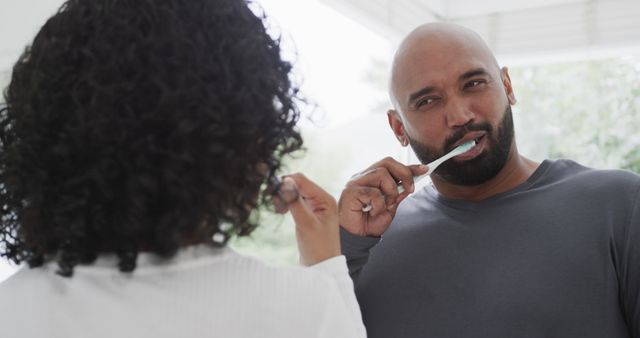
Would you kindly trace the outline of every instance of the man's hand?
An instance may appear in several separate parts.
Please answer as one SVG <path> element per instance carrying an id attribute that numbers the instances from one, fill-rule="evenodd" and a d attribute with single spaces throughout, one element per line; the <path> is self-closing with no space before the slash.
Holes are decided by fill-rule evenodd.
<path id="1" fill-rule="evenodd" d="M 370 166 L 364 171 L 353 176 L 344 189 L 339 200 L 339 222 L 343 228 L 353 234 L 361 236 L 381 236 L 389 226 L 401 201 L 414 191 L 413 177 L 427 173 L 427 167 L 423 165 L 414 165 L 406 166 L 389 157 L 388 157 Z M 371 205 L 371 210 L 363 213 L 363 207 Z M 398 192 L 398 184 L 402 185 L 404 189 L 403 193 Z"/>

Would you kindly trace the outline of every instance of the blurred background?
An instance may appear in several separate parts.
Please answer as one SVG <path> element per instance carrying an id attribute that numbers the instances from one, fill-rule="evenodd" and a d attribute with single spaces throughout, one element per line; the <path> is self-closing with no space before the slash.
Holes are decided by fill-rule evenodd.
<path id="1" fill-rule="evenodd" d="M 513 108 L 518 144 L 521 153 L 535 160 L 550 158 L 570 158 L 595 168 L 619 168 L 640 172 L 640 20 L 640 1 L 636 0 L 270 0 L 255 0 L 252 6 L 256 12 L 266 13 L 270 34 L 282 38 L 283 56 L 295 65 L 294 77 L 310 103 L 305 109 L 301 125 L 307 151 L 287 161 L 287 172 L 301 171 L 318 182 L 337 198 L 350 176 L 388 155 L 406 163 L 417 163 L 410 150 L 399 146 L 387 124 L 386 112 L 390 105 L 386 91 L 390 64 L 396 46 L 407 33 L 420 24 L 433 21 L 455 22 L 475 30 L 484 38 L 495 53 L 501 66 L 508 66 L 518 102 Z M 47 18 L 61 6 L 63 0 L 0 0 L 0 89 L 9 83 L 13 64 Z M 251 236 L 234 240 L 230 245 L 242 253 L 258 257 L 274 265 L 297 264 L 297 256 L 294 229 L 290 217 L 273 215 L 263 211 L 260 215 L 263 223 Z M 6 278 L 18 268 L 0 258 L 0 281 Z"/>

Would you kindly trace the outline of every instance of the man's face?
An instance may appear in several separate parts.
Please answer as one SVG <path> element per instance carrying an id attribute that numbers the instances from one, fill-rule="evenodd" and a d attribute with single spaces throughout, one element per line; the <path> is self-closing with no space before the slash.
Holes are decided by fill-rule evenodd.
<path id="1" fill-rule="evenodd" d="M 508 106 L 497 129 L 488 123 L 475 123 L 469 124 L 453 132 L 451 136 L 447 137 L 441 147 L 433 148 L 407 135 L 411 147 L 421 163 L 426 164 L 431 162 L 451 151 L 465 135 L 475 131 L 481 131 L 485 133 L 482 137 L 488 145 L 479 155 L 465 161 L 448 160 L 443 163 L 435 170 L 435 174 L 450 183 L 458 185 L 468 186 L 481 184 L 496 176 L 506 163 L 514 136 L 514 130 L 511 107 Z"/>
<path id="2" fill-rule="evenodd" d="M 437 37 L 415 41 L 399 51 L 392 76 L 392 93 L 397 111 L 390 112 L 389 121 L 394 132 L 399 139 L 406 139 L 422 163 L 428 163 L 440 157 L 466 141 L 477 140 L 477 145 L 471 150 L 444 163 L 435 171 L 435 175 L 452 184 L 469 186 L 480 184 L 496 176 L 506 163 L 511 151 L 514 137 L 513 122 L 510 105 L 515 102 L 507 70 L 500 70 L 490 51 L 472 39 L 452 39 Z"/>

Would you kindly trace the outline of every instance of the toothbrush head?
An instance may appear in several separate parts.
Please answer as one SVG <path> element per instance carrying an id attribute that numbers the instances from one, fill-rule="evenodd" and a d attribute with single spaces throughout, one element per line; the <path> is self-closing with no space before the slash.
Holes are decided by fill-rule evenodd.
<path id="1" fill-rule="evenodd" d="M 454 151 L 456 155 L 458 155 L 468 151 L 474 147 L 476 145 L 475 140 L 470 140 L 466 142 L 462 144 L 461 144 L 452 151 L 453 153 Z"/>

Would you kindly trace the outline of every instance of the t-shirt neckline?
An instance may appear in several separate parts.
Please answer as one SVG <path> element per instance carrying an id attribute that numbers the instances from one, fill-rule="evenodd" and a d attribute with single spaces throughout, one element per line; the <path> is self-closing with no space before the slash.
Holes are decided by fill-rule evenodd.
<path id="1" fill-rule="evenodd" d="M 424 188 L 429 198 L 431 198 L 442 205 L 456 209 L 466 209 L 470 210 L 485 207 L 505 198 L 526 190 L 536 183 L 547 171 L 554 162 L 545 158 L 526 181 L 511 189 L 497 194 L 481 201 L 470 201 L 448 198 L 440 194 L 432 183 Z"/>

